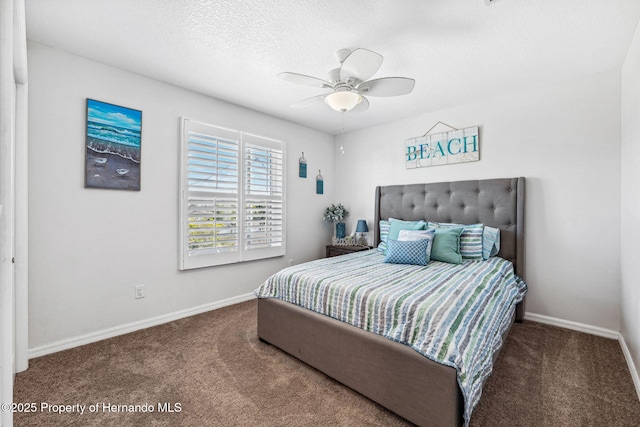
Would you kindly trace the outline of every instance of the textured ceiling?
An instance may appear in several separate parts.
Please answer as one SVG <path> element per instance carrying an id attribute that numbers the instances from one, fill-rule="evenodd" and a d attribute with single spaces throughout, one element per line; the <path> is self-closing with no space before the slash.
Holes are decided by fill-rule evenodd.
<path id="1" fill-rule="evenodd" d="M 390 76 L 412 77 L 417 81 L 412 94 L 393 98 L 371 98 L 369 111 L 344 115 L 344 132 L 417 114 L 471 102 L 475 100 L 583 76 L 620 67 L 623 61 L 640 16 L 640 0 L 501 0 L 488 7 L 483 0 L 253 0 L 25 0 L 28 39 L 46 45 L 334 134 L 342 132 L 343 116 L 322 103 L 300 110 L 290 109 L 289 104 L 322 93 L 326 90 L 296 85 L 277 79 L 277 73 L 288 71 L 324 78 L 329 70 L 338 66 L 334 54 L 337 49 L 363 47 L 382 54 L 385 60 L 374 78 Z"/>

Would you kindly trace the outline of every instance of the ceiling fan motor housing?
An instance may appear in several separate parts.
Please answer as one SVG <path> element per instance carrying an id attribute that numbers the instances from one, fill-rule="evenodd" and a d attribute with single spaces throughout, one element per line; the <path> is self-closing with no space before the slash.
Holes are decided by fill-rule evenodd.
<path id="1" fill-rule="evenodd" d="M 340 68 L 336 68 L 331 70 L 327 73 L 327 81 L 328 81 L 334 84 L 334 85 L 340 83 Z"/>

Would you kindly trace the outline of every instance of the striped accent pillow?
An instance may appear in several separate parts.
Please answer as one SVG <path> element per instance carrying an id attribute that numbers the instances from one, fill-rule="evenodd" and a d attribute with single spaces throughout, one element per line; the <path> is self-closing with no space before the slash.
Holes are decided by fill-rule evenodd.
<path id="1" fill-rule="evenodd" d="M 483 260 L 483 235 L 484 225 L 480 223 L 476 224 L 466 225 L 462 224 L 444 223 L 429 222 L 427 228 L 442 228 L 465 227 L 460 237 L 460 253 L 463 260 Z"/>
<path id="2" fill-rule="evenodd" d="M 483 232 L 483 258 L 486 260 L 492 257 L 497 255 L 500 249 L 500 229 L 492 227 L 485 226 Z"/>
<path id="3" fill-rule="evenodd" d="M 379 223 L 380 242 L 378 246 L 378 250 L 382 252 L 386 251 L 387 245 L 387 240 L 390 228 L 390 221 L 384 220 L 380 220 Z"/>

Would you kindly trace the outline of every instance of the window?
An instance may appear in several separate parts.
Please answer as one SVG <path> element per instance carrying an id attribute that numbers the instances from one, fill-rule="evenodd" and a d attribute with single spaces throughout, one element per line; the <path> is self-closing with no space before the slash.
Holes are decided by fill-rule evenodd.
<path id="1" fill-rule="evenodd" d="M 182 142 L 180 232 L 180 269 L 190 269 L 285 255 L 284 142 L 184 119 L 182 127 Z"/>

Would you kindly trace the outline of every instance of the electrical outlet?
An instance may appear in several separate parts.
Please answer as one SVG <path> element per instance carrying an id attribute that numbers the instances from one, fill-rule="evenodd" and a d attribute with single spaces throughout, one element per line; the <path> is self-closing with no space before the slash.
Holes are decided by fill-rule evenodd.
<path id="1" fill-rule="evenodd" d="M 294 264 L 294 259 L 289 259 L 289 266 L 293 266 Z"/>
<path id="2" fill-rule="evenodd" d="M 144 285 L 139 285 L 135 286 L 135 298 L 137 299 L 144 298 L 145 296 L 145 290 Z"/>

